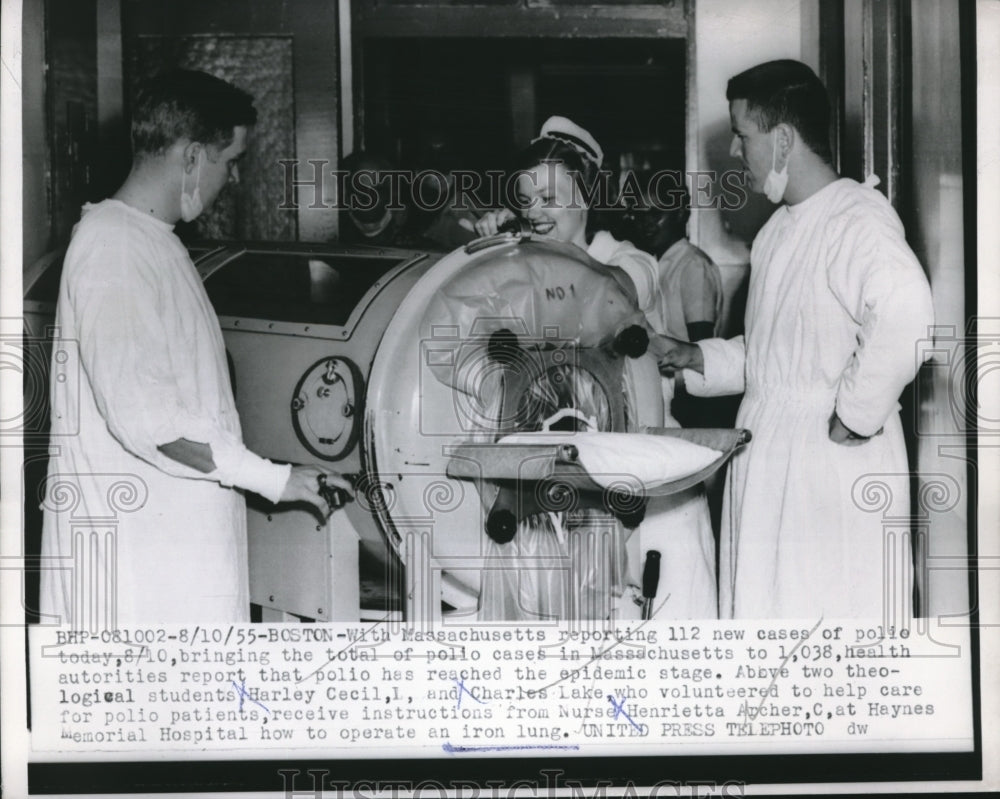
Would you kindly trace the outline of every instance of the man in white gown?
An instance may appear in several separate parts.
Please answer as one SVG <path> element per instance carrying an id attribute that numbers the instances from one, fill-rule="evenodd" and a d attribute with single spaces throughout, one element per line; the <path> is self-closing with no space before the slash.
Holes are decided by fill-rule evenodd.
<path id="1" fill-rule="evenodd" d="M 828 100 L 824 87 L 808 67 L 792 60 L 761 64 L 731 79 L 727 91 L 734 137 L 730 154 L 741 159 L 749 187 L 781 205 L 753 241 L 745 336 L 730 340 L 706 339 L 695 345 L 669 340 L 660 369 L 683 368 L 690 393 L 704 396 L 745 392 L 736 424 L 752 431 L 754 440 L 734 458 L 728 474 L 720 551 L 720 615 L 724 618 L 877 617 L 909 606 L 911 563 L 909 539 L 885 521 L 909 514 L 908 465 L 897 401 L 918 370 L 917 341 L 927 337 L 934 315 L 926 275 L 905 240 L 899 217 L 870 180 L 863 184 L 839 177 L 831 165 Z"/>
<path id="2" fill-rule="evenodd" d="M 63 363 L 64 347 L 53 356 L 51 399 L 53 453 L 49 464 L 42 544 L 41 610 L 46 620 L 90 629 L 172 622 L 220 623 L 250 621 L 245 501 L 236 488 L 256 492 L 271 501 L 304 501 L 328 515 L 328 504 L 319 494 L 318 476 L 345 489 L 350 485 L 335 473 L 314 467 L 274 464 L 244 447 L 230 381 L 221 330 L 196 268 L 172 228 L 178 221 L 195 219 L 238 174 L 238 160 L 246 148 L 247 130 L 257 117 L 248 94 L 206 73 L 177 70 L 152 79 L 139 94 L 132 120 L 134 160 L 130 174 L 113 198 L 85 207 L 65 259 L 56 313 L 60 339 L 78 343 L 79 362 Z"/>

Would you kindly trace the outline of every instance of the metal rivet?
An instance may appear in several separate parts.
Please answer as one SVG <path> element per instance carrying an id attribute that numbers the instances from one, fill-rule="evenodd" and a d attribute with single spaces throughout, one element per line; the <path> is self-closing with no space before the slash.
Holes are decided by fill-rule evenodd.
<path id="1" fill-rule="evenodd" d="M 269 602 L 273 602 L 275 598 L 274 597 L 273 595 L 269 595 Z"/>

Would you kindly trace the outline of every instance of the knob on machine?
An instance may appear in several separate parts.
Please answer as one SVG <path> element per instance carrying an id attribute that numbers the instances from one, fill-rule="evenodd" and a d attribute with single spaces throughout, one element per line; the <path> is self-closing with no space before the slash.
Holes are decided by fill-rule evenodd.
<path id="1" fill-rule="evenodd" d="M 361 379 L 357 367 L 346 358 L 332 356 L 318 361 L 309 368 L 298 382 L 291 401 L 291 410 L 294 429 L 301 443 L 313 454 L 325 460 L 339 460 L 348 454 L 357 442 L 360 415 L 358 405 Z"/>

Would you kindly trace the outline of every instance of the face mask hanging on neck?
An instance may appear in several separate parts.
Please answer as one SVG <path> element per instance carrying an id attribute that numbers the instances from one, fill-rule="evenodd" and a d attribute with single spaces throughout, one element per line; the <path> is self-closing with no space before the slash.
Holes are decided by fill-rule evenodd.
<path id="1" fill-rule="evenodd" d="M 782 201 L 788 182 L 788 167 L 787 158 L 785 165 L 780 173 L 775 170 L 776 164 L 777 144 L 778 138 L 775 130 L 775 134 L 772 153 L 772 167 L 767 176 L 763 189 L 765 195 L 770 202 L 777 204 Z"/>
<path id="2" fill-rule="evenodd" d="M 181 218 L 185 222 L 189 222 L 196 218 L 203 210 L 204 206 L 200 196 L 200 171 L 203 151 L 199 149 L 197 161 L 195 184 L 195 188 L 190 196 L 185 193 L 186 170 L 182 170 L 182 183 L 180 203 Z"/>

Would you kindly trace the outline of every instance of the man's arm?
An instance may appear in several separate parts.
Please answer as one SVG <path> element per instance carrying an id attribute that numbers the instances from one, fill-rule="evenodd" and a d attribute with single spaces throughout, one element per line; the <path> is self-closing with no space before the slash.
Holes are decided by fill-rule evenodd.
<path id="1" fill-rule="evenodd" d="M 928 283 L 922 268 L 903 238 L 902 231 L 888 219 L 872 213 L 856 221 L 843 255 L 832 263 L 828 279 L 831 290 L 859 325 L 856 349 L 840 380 L 836 400 L 835 414 L 840 423 L 863 441 L 877 434 L 896 408 L 900 394 L 913 379 L 920 365 L 917 343 L 928 336 L 933 322 L 933 306 Z"/>
<path id="2" fill-rule="evenodd" d="M 321 475 L 327 485 L 333 485 L 353 494 L 353 488 L 350 482 L 335 472 L 314 466 L 293 466 L 279 501 L 284 502 L 304 501 L 316 507 L 326 518 L 332 510 L 319 492 L 319 479 Z M 194 442 L 181 438 L 169 443 L 158 446 L 158 450 L 169 458 L 204 474 L 209 474 L 217 470 L 213 459 L 211 446 L 204 443 Z"/>
<path id="3" fill-rule="evenodd" d="M 194 374 L 176 371 L 190 362 L 189 344 L 171 335 L 164 322 L 162 305 L 171 303 L 171 276 L 163 274 L 164 264 L 149 252 L 150 245 L 129 227 L 108 225 L 87 231 L 75 250 L 82 254 L 67 266 L 67 288 L 78 323 L 81 361 L 94 392 L 94 400 L 111 433 L 124 449 L 166 473 L 185 478 L 208 479 L 258 493 L 272 502 L 294 499 L 309 501 L 326 513 L 326 504 L 316 493 L 319 470 L 291 477 L 291 465 L 273 463 L 248 451 L 239 436 L 220 425 L 215 404 L 208 400 L 211 410 L 206 409 L 200 385 L 193 385 Z M 330 483 L 338 484 L 339 476 L 329 472 Z M 173 313 L 184 315 L 186 308 L 174 308 Z"/>
<path id="4" fill-rule="evenodd" d="M 181 438 L 167 444 L 158 445 L 157 449 L 169 458 L 204 474 L 208 474 L 216 470 L 216 465 L 213 459 L 211 447 L 207 444 L 194 442 Z"/>
<path id="5" fill-rule="evenodd" d="M 700 348 L 695 344 L 681 341 L 665 335 L 655 334 L 650 336 L 650 349 L 657 359 L 660 371 L 665 376 L 670 376 L 677 370 L 688 369 L 704 375 L 704 357 Z"/>
<path id="6" fill-rule="evenodd" d="M 731 339 L 711 338 L 700 341 L 696 344 L 680 341 L 664 336 L 651 337 L 651 349 L 658 360 L 661 374 L 668 376 L 678 369 L 684 370 L 684 379 L 688 392 L 694 396 L 722 396 L 742 393 L 745 388 L 745 344 L 742 336 Z"/>
<path id="7" fill-rule="evenodd" d="M 848 446 L 857 446 L 865 443 L 874 436 L 864 436 L 846 427 L 840 419 L 835 410 L 831 415 L 828 421 L 828 433 L 829 437 L 834 443 L 841 444 Z M 878 435 L 882 433 L 882 428 L 880 428 L 874 435 Z"/>

